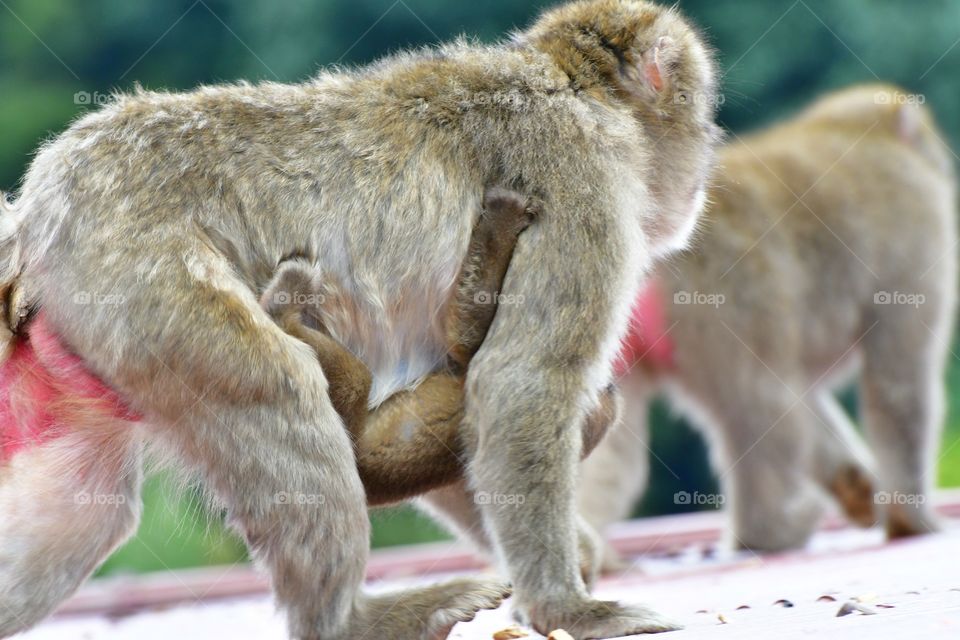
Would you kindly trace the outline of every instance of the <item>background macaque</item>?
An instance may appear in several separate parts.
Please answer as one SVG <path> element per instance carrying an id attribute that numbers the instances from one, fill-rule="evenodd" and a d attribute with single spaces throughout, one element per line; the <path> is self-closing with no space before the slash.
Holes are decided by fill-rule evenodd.
<path id="1" fill-rule="evenodd" d="M 282 330 L 258 303 L 278 264 L 293 255 L 314 263 L 329 294 L 318 312 L 327 334 L 357 356 L 372 373 L 371 407 L 408 388 L 444 363 L 447 343 L 442 311 L 450 302 L 486 185 L 498 183 L 542 199 L 544 214 L 518 241 L 502 290 L 525 303 L 501 306 L 466 375 L 464 419 L 479 436 L 469 448 L 468 485 L 484 493 L 525 497 L 480 505 L 486 531 L 513 585 L 515 613 L 541 631 L 562 627 L 577 637 L 604 638 L 676 626 L 645 607 L 594 601 L 580 576 L 575 499 L 582 422 L 605 390 L 633 296 L 653 256 L 681 243 L 698 213 L 717 135 L 713 117 L 714 70 L 708 50 L 676 11 L 638 0 L 589 0 L 559 6 L 503 46 L 479 46 L 462 41 L 431 51 L 404 53 L 359 70 L 326 72 L 306 83 L 211 86 L 187 93 L 135 92 L 83 117 L 37 153 L 14 204 L 6 206 L 0 284 L 20 281 L 39 310 L 35 318 L 142 419 L 136 427 L 105 412 L 96 427 L 77 429 L 65 407 L 59 438 L 13 455 L 0 476 L 0 632 L 5 635 L 34 623 L 72 592 L 106 554 L 129 535 L 137 520 L 140 439 L 164 446 L 219 499 L 256 560 L 267 569 L 294 638 L 327 640 L 375 635 L 397 639 L 442 637 L 454 623 L 501 601 L 503 586 L 480 579 L 372 598 L 361 593 L 370 525 L 351 441 L 326 391 L 329 384 L 312 348 Z M 122 509 L 84 509 L 72 502 L 77 490 L 124 496 Z M 705 98 L 687 103 L 675 99 L 680 90 Z M 19 377 L 4 378 L 15 392 Z"/>
<path id="2" fill-rule="evenodd" d="M 512 191 L 495 188 L 486 190 L 481 215 L 472 233 L 469 248 L 458 281 L 456 295 L 447 311 L 446 332 L 449 348 L 447 367 L 427 377 L 413 389 L 396 393 L 369 413 L 366 406 L 372 379 L 368 369 L 360 360 L 324 332 L 322 321 L 312 313 L 324 299 L 322 278 L 310 263 L 297 259 L 282 262 L 260 302 L 285 331 L 312 346 L 329 383 L 330 400 L 350 432 L 369 507 L 378 506 L 411 498 L 463 478 L 465 466 L 464 442 L 475 442 L 477 436 L 464 421 L 464 378 L 469 361 L 479 348 L 493 320 L 503 279 L 519 235 L 539 213 L 538 205 Z M 588 455 L 619 416 L 618 396 L 612 387 L 604 392 L 599 405 L 584 419 L 582 455 Z"/>
<path id="3" fill-rule="evenodd" d="M 935 530 L 928 492 L 936 476 L 932 453 L 938 443 L 943 410 L 941 394 L 956 294 L 956 187 L 950 156 L 929 113 L 900 88 L 869 84 L 829 95 L 793 120 L 728 145 L 721 153 L 721 170 L 696 250 L 657 271 L 652 290 L 664 312 L 662 337 L 673 349 L 670 359 L 639 357 L 622 383 L 626 419 L 585 463 L 582 508 L 587 519 L 599 527 L 625 516 L 646 482 L 647 399 L 658 388 L 665 388 L 706 432 L 732 515 L 732 542 L 740 546 L 773 551 L 803 545 L 818 522 L 826 493 L 832 495 L 855 523 L 869 525 L 879 518 L 892 538 Z M 860 412 L 871 448 L 868 453 L 832 391 L 859 371 Z"/>

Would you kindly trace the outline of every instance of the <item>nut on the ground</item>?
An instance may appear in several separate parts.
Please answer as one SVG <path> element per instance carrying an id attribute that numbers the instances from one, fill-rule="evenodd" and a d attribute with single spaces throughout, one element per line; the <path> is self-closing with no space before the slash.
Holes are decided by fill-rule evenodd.
<path id="1" fill-rule="evenodd" d="M 837 611 L 836 617 L 844 617 L 856 613 L 864 615 L 876 615 L 876 611 L 854 600 L 849 600 L 843 604 L 838 612 Z"/>

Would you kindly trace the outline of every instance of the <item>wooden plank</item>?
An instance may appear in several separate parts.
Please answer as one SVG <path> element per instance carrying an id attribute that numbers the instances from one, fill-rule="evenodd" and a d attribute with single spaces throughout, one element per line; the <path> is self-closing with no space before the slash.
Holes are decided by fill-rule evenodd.
<path id="1" fill-rule="evenodd" d="M 724 520 L 720 513 L 703 513 L 647 519 L 617 525 L 610 533 L 620 551 L 637 556 L 630 570 L 600 581 L 599 597 L 649 603 L 688 627 L 669 638 L 768 638 L 775 634 L 778 640 L 794 638 L 960 638 L 960 568 L 955 549 L 960 548 L 960 492 L 938 494 L 938 511 L 951 520 L 946 533 L 885 545 L 880 530 L 846 530 L 838 520 L 829 521 L 805 551 L 761 557 L 748 552 L 715 551 Z M 265 578 L 243 565 L 93 581 L 68 603 L 54 619 L 21 636 L 19 640 L 103 640 L 168 638 L 175 634 L 182 640 L 230 637 L 234 640 L 284 640 L 283 618 L 274 611 Z M 439 544 L 385 550 L 372 554 L 368 588 L 377 591 L 436 581 L 454 573 L 474 570 L 482 564 L 461 545 Z M 494 632 L 511 624 L 508 605 L 457 628 L 451 638 L 491 638 Z M 844 601 L 859 596 L 876 614 L 835 617 Z M 789 600 L 792 608 L 773 604 L 780 599 Z"/>

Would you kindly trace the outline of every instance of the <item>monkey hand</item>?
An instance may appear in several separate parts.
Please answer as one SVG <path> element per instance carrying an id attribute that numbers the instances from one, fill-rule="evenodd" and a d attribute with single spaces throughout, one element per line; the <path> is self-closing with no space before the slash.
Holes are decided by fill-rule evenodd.
<path id="1" fill-rule="evenodd" d="M 513 235 L 518 235 L 535 221 L 542 214 L 543 206 L 542 202 L 536 198 L 525 198 L 521 201 L 520 195 L 513 191 L 499 187 L 489 187 L 484 191 L 483 206 L 485 215 L 499 216 L 503 219 L 500 226 L 491 225 L 491 229 L 501 229 Z"/>
<path id="2" fill-rule="evenodd" d="M 299 318 L 304 311 L 313 306 L 318 298 L 315 285 L 313 280 L 314 274 L 313 265 L 302 259 L 298 258 L 284 261 L 278 267 L 271 284 L 261 297 L 261 307 L 277 321 L 287 317 Z"/>

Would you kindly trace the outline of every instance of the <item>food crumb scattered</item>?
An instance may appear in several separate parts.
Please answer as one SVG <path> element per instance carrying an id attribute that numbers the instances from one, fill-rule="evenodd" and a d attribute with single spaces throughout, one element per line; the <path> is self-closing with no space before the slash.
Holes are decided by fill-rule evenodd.
<path id="1" fill-rule="evenodd" d="M 854 600 L 849 600 L 843 604 L 835 617 L 843 617 L 855 613 L 859 613 L 863 615 L 876 615 L 875 611 Z"/>
<path id="2" fill-rule="evenodd" d="M 528 637 L 527 633 L 515 625 L 496 632 L 493 635 L 493 640 L 511 640 Z"/>
<path id="3" fill-rule="evenodd" d="M 558 629 L 551 632 L 546 640 L 575 640 L 569 633 L 562 629 Z"/>

